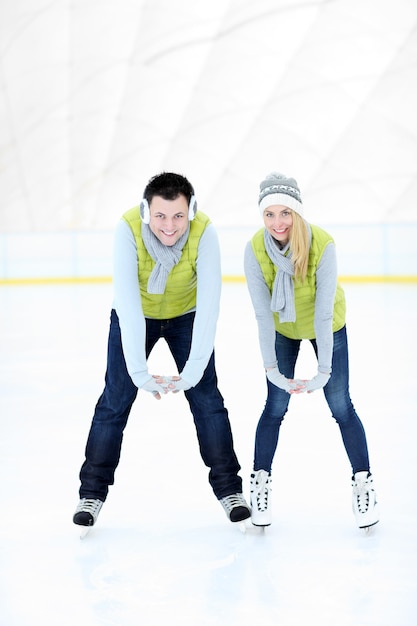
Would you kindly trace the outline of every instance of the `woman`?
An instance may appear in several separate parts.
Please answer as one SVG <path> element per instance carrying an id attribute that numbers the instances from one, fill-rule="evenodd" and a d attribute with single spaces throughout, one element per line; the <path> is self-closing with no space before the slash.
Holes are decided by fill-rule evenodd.
<path id="1" fill-rule="evenodd" d="M 260 183 L 259 207 L 264 224 L 247 245 L 245 252 L 245 273 L 259 329 L 259 341 L 267 379 L 267 400 L 256 430 L 254 462 L 251 484 L 252 523 L 257 526 L 271 525 L 271 468 L 278 441 L 280 427 L 288 406 L 291 395 L 323 389 L 327 403 L 340 429 L 345 449 L 352 467 L 353 509 L 359 528 L 366 528 L 378 523 L 378 511 L 370 468 L 366 437 L 363 426 L 353 406 L 349 393 L 348 348 L 345 321 L 345 295 L 337 280 L 337 268 L 334 242 L 330 235 L 320 228 L 303 220 L 303 207 L 297 181 L 275 172 Z M 300 344 L 304 338 L 311 342 L 318 360 L 317 374 L 310 380 L 293 380 L 294 372 Z"/>

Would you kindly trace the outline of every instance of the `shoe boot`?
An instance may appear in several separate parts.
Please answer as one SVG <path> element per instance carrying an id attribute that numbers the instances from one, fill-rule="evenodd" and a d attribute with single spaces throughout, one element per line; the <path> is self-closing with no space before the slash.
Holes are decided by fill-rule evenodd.
<path id="1" fill-rule="evenodd" d="M 356 472 L 352 479 L 352 507 L 359 528 L 367 528 L 376 524 L 379 520 L 379 515 L 378 504 L 376 499 L 376 495 L 371 474 L 367 471 Z"/>
<path id="2" fill-rule="evenodd" d="M 79 502 L 73 517 L 73 522 L 78 525 L 85 526 L 93 526 L 97 519 L 99 513 L 103 504 L 102 500 L 94 499 L 82 498 Z"/>
<path id="3" fill-rule="evenodd" d="M 271 483 L 272 481 L 270 473 L 264 470 L 258 470 L 251 474 L 251 497 L 252 519 L 252 524 L 256 526 L 268 526 L 272 523 L 271 500 Z"/>
<path id="4" fill-rule="evenodd" d="M 239 522 L 249 518 L 251 514 L 250 509 L 243 496 L 242 493 L 234 493 L 219 500 L 231 522 Z"/>

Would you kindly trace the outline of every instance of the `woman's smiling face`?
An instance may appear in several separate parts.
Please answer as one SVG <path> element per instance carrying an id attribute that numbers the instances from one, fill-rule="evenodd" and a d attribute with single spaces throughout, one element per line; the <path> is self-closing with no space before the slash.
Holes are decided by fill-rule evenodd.
<path id="1" fill-rule="evenodd" d="M 287 207 L 283 205 L 272 205 L 264 210 L 263 217 L 265 227 L 272 237 L 282 245 L 284 245 L 288 242 L 293 222 L 292 211 Z"/>

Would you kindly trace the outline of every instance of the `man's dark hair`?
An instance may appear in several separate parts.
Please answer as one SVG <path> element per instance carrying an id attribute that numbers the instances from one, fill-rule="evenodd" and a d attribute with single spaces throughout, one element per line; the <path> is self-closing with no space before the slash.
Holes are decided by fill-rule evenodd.
<path id="1" fill-rule="evenodd" d="M 150 205 L 153 196 L 160 196 L 166 200 L 175 200 L 180 195 L 185 196 L 189 204 L 191 199 L 194 194 L 194 190 L 190 182 L 184 176 L 174 173 L 168 172 L 164 172 L 151 178 L 145 188 L 143 197 L 147 200 Z"/>

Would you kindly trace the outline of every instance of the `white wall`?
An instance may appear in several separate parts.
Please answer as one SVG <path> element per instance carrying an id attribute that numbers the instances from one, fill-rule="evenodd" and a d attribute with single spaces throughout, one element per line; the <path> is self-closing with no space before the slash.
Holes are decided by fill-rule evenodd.
<path id="1" fill-rule="evenodd" d="M 1 71 L 0 90 L 0 279 L 22 276 L 108 272 L 109 233 L 122 213 L 138 202 L 148 178 L 157 172 L 170 169 L 187 175 L 194 184 L 200 207 L 210 215 L 232 249 L 240 247 L 240 234 L 259 225 L 256 206 L 259 181 L 268 171 L 279 170 L 298 179 L 308 220 L 331 228 L 338 242 L 342 273 L 417 273 L 414 236 L 417 219 L 417 28 L 417 3 L 413 0 L 312 0 L 297 4 L 283 0 L 141 0 L 16 0 L 1 3 L 0 28 Z M 230 273 L 240 261 L 239 254 L 230 261 Z"/>

